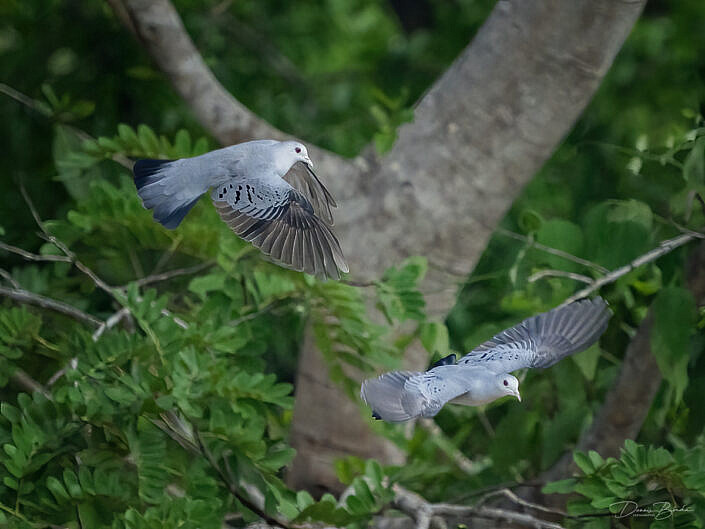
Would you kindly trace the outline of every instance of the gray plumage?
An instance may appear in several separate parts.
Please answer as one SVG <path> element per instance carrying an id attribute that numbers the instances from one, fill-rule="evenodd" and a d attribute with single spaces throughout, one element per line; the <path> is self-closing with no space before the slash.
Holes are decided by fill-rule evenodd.
<path id="1" fill-rule="evenodd" d="M 530 318 L 498 334 L 490 340 L 482 344 L 453 364 L 450 356 L 443 359 L 426 372 L 397 371 L 384 374 L 377 378 L 364 381 L 361 388 L 361 397 L 372 409 L 374 416 L 390 422 L 401 422 L 417 417 L 433 417 L 447 402 L 475 406 L 485 404 L 503 396 L 512 395 L 521 400 L 518 388 L 518 380 L 508 373 L 523 368 L 546 368 L 566 357 L 585 349 L 597 341 L 607 327 L 611 314 L 605 301 L 599 297 L 592 300 L 582 300 Z"/>
<path id="2" fill-rule="evenodd" d="M 259 140 L 227 147 L 192 158 L 174 160 L 138 160 L 133 169 L 136 187 L 145 207 L 152 210 L 155 219 L 169 229 L 177 227 L 202 194 L 211 189 L 211 197 L 220 216 L 237 235 L 250 242 L 279 265 L 318 276 L 339 279 L 341 272 L 349 272 L 338 241 L 331 229 L 333 225 L 332 209 L 337 205 L 331 194 L 313 171 L 311 161 L 304 146 L 297 142 L 280 142 L 272 140 Z"/>

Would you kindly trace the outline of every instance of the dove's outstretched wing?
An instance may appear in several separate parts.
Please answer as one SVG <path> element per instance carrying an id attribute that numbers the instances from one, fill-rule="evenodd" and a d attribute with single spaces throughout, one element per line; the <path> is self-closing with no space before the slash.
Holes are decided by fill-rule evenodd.
<path id="1" fill-rule="evenodd" d="M 468 391 L 468 381 L 471 375 L 465 376 L 454 376 L 447 368 L 455 366 L 441 366 L 425 373 L 404 371 L 397 371 L 386 373 L 374 379 L 365 380 L 361 387 L 361 398 L 370 406 L 375 417 L 390 422 L 403 422 L 416 417 L 434 417 L 446 403 Z"/>
<path id="2" fill-rule="evenodd" d="M 302 162 L 297 162 L 291 168 L 287 174 L 283 177 L 292 187 L 305 196 L 312 205 L 315 215 L 322 219 L 328 226 L 334 226 L 333 217 L 331 209 L 337 207 L 336 201 L 323 183 L 309 166 Z"/>
<path id="3" fill-rule="evenodd" d="M 250 242 L 277 263 L 287 267 L 321 277 L 340 278 L 340 272 L 348 272 L 348 268 L 338 241 L 327 224 L 316 215 L 313 207 L 305 196 L 281 179 L 240 179 L 218 186 L 212 190 L 212 198 L 219 215 L 237 235 Z"/>
<path id="4" fill-rule="evenodd" d="M 475 365 L 482 366 L 496 373 L 508 373 L 521 368 L 546 368 L 556 363 L 563 358 L 585 349 L 594 343 L 606 329 L 612 313 L 603 299 L 599 297 L 592 300 L 582 300 L 527 319 L 517 325 L 498 334 L 488 341 L 482 344 L 460 359 L 457 365 Z"/>

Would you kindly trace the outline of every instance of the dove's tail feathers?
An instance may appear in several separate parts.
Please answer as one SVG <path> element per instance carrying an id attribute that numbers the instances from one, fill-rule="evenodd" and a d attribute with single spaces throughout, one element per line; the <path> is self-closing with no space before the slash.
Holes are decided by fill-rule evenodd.
<path id="1" fill-rule="evenodd" d="M 184 185 L 184 172 L 178 170 L 178 164 L 171 160 L 143 159 L 137 161 L 133 168 L 135 186 L 145 208 L 152 210 L 154 219 L 170 230 L 176 228 L 206 190 L 192 189 Z"/>
<path id="2" fill-rule="evenodd" d="M 550 348 L 552 354 L 543 356 L 539 355 L 544 361 L 540 361 L 533 367 L 548 367 L 564 357 L 581 351 L 587 348 L 597 341 L 607 328 L 609 320 L 612 314 L 603 298 L 598 297 L 591 300 L 582 300 L 537 316 L 526 321 L 529 333 L 539 345 Z"/>
<path id="3" fill-rule="evenodd" d="M 413 379 L 422 374 L 417 372 L 399 371 L 382 374 L 379 378 L 365 380 L 361 387 L 361 397 L 371 408 L 374 417 L 390 422 L 403 422 L 422 415 L 422 400 Z"/>

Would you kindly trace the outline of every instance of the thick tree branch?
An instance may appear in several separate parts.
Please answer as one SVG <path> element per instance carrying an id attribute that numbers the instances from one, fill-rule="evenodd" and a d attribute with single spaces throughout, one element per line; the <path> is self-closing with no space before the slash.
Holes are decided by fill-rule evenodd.
<path id="1" fill-rule="evenodd" d="M 592 96 L 641 11 L 646 0 L 619 3 L 611 0 L 536 0 L 499 1 L 474 40 L 417 105 L 414 122 L 400 127 L 398 141 L 390 153 L 381 159 L 370 153 L 351 164 L 316 148 L 312 154 L 340 204 L 336 230 L 355 276 L 378 277 L 387 267 L 410 255 L 432 255 L 441 266 L 469 272 L 479 259 L 494 228 L 530 178 L 549 157 Z M 258 119 L 227 93 L 204 64 L 168 0 L 122 0 L 142 43 L 207 130 L 225 145 L 254 137 L 282 138 L 282 133 Z M 318 374 L 325 369 L 310 339 L 300 358 L 292 442 L 299 452 L 292 474 L 302 475 L 299 485 L 311 486 L 314 480 L 333 488 L 337 482 L 329 463 L 343 450 L 384 459 L 385 452 L 360 419 L 358 408 Z M 434 267 L 423 286 L 431 316 L 445 315 L 454 302 L 456 281 Z M 329 403 L 319 414 L 311 414 L 304 397 L 309 392 L 313 401 Z M 341 425 L 330 450 L 331 434 L 324 440 L 313 440 L 314 432 L 331 432 L 334 425 Z M 321 478 L 306 479 L 318 472 Z M 421 356 L 413 363 L 425 364 Z"/>

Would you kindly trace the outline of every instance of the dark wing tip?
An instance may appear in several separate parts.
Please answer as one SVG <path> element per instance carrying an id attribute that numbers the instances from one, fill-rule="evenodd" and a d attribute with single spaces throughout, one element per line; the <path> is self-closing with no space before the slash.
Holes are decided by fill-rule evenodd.
<path id="1" fill-rule="evenodd" d="M 456 362 L 456 357 L 455 353 L 452 353 L 442 358 L 437 361 L 429 366 L 428 370 L 432 369 L 436 367 L 448 365 L 454 365 Z"/>
<path id="2" fill-rule="evenodd" d="M 157 173 L 167 165 L 171 163 L 174 160 L 150 159 L 140 159 L 135 162 L 132 169 L 135 183 L 138 190 L 145 186 L 149 181 L 151 177 Z"/>

